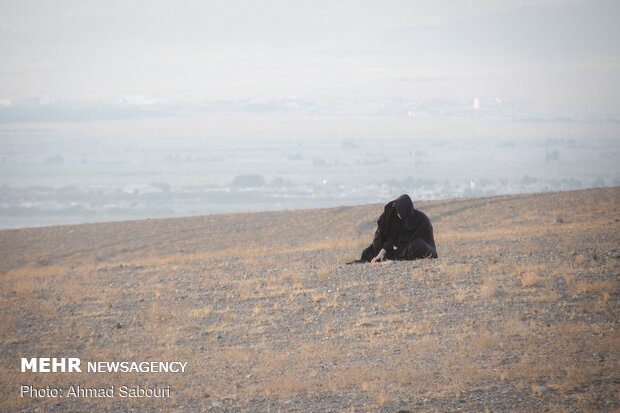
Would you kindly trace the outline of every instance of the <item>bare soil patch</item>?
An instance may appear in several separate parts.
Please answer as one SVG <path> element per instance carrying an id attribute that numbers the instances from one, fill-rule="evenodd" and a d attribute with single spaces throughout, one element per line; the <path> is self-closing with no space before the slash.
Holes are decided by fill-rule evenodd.
<path id="1" fill-rule="evenodd" d="M 611 411 L 619 409 L 620 359 L 618 284 L 620 273 L 620 187 L 580 191 L 415 203 L 433 222 L 440 259 L 349 265 L 370 242 L 381 205 L 121 222 L 0 231 L 0 409 L 7 411 L 319 411 L 493 411 L 590 410 Z M 113 361 L 187 360 L 186 374 L 20 373 L 20 357 L 47 357 Z M 170 399 L 21 398 L 18 391 L 21 384 L 46 387 L 130 385 L 171 387 Z"/>

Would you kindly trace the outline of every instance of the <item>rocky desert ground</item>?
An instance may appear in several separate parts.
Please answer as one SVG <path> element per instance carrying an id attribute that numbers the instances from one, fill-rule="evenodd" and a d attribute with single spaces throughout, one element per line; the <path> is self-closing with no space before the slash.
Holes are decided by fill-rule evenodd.
<path id="1" fill-rule="evenodd" d="M 432 220 L 440 259 L 348 265 L 371 240 L 382 205 L 221 215 L 34 228 L 0 231 L 0 411 L 295 411 L 300 412 L 349 411 L 617 411 L 620 407 L 620 352 L 618 286 L 620 271 L 620 187 L 587 190 L 415 203 Z M 21 357 L 76 357 L 86 361 L 187 361 L 185 373 L 22 373 Z M 20 387 L 47 388 L 133 386 L 170 389 L 170 398 L 88 397 L 21 397 Z"/>

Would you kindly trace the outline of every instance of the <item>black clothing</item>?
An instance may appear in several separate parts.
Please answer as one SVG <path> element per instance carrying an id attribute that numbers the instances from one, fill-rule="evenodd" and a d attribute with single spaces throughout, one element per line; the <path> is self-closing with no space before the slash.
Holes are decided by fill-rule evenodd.
<path id="1" fill-rule="evenodd" d="M 422 258 L 437 258 L 436 246 L 434 241 L 433 230 L 430 220 L 423 212 L 414 209 L 413 203 L 409 196 L 405 194 L 385 205 L 384 210 L 377 222 L 378 225 L 373 242 L 370 246 L 363 251 L 361 259 L 369 262 L 379 253 L 382 248 L 386 250 L 385 258 L 396 260 L 412 260 Z"/>

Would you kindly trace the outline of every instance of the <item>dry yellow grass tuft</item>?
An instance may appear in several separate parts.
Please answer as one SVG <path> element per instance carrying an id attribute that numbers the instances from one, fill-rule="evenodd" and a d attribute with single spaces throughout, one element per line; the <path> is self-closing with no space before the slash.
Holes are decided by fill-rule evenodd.
<path id="1" fill-rule="evenodd" d="M 524 274 L 520 277 L 521 285 L 524 287 L 532 287 L 536 286 L 541 282 L 541 278 L 534 272 L 533 271 L 529 271 Z"/>
<path id="2" fill-rule="evenodd" d="M 603 281 L 599 280 L 595 281 L 590 281 L 585 280 L 579 281 L 576 285 L 576 291 L 581 294 L 591 294 L 600 295 L 607 301 L 612 296 L 616 294 L 616 288 L 617 284 L 615 281 L 607 280 Z"/>

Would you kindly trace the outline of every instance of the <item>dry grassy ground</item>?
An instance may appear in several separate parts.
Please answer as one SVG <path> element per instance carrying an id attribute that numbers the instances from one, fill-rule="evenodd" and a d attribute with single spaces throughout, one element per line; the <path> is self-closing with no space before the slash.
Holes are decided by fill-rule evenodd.
<path id="1" fill-rule="evenodd" d="M 620 187 L 581 191 L 416 203 L 433 221 L 440 260 L 347 265 L 370 242 L 381 205 L 313 210 L 224 215 L 0 231 L 0 410 L 219 411 L 465 411 L 619 410 L 620 360 L 618 285 L 620 270 Z M 80 357 L 84 362 L 98 360 L 188 360 L 185 374 L 20 373 L 20 357 Z M 19 398 L 20 384 L 67 387 L 70 383 L 97 388 L 110 385 L 172 386 L 170 399 L 81 399 Z"/>

